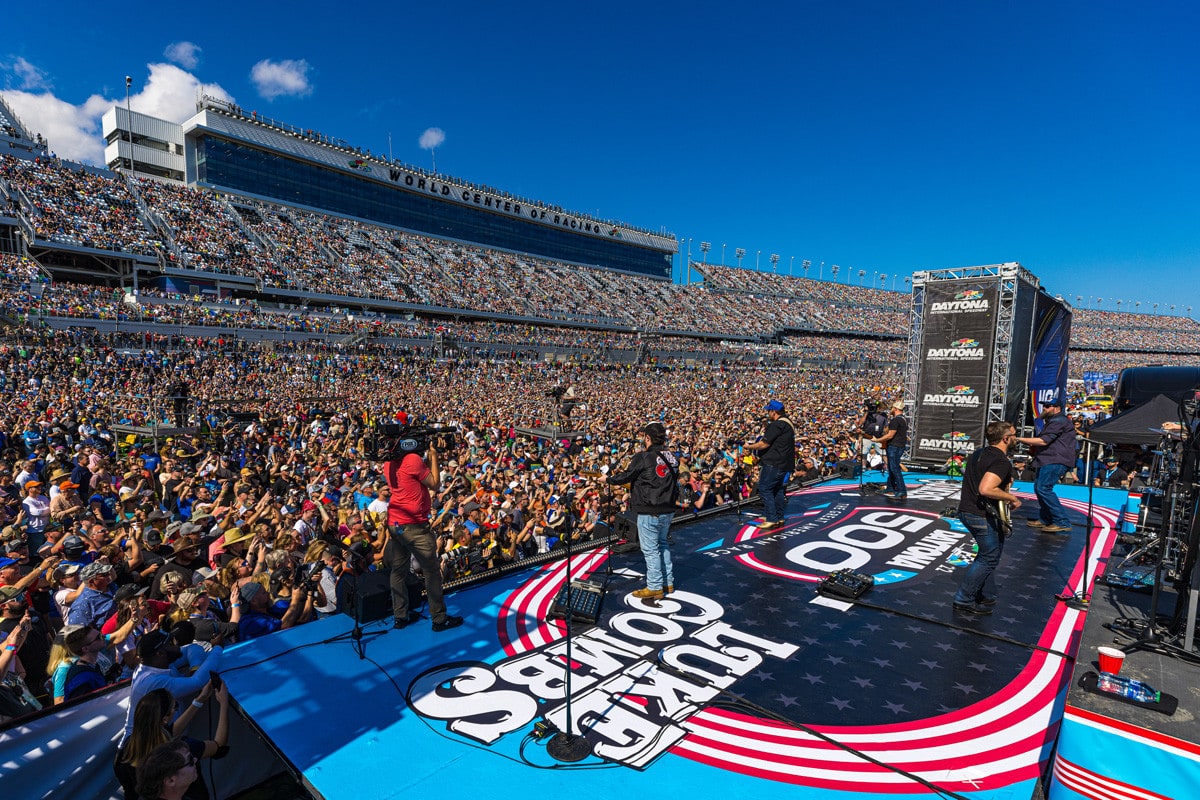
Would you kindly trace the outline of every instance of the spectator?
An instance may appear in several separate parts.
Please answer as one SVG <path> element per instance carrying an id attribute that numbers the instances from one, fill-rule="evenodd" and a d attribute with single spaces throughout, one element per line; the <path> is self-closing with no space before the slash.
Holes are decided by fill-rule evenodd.
<path id="1" fill-rule="evenodd" d="M 229 726 L 228 689 L 223 683 L 215 691 L 211 682 L 200 690 L 200 694 L 179 713 L 179 701 L 165 688 L 152 689 L 143 696 L 134 712 L 132 733 L 120 749 L 114 762 L 114 771 L 125 793 L 125 800 L 138 800 L 136 779 L 138 767 L 154 749 L 174 741 L 184 744 L 192 758 L 222 758 L 227 752 Z M 213 739 L 201 741 L 185 736 L 186 731 L 197 713 L 214 694 L 217 699 L 219 710 L 217 724 Z M 184 797 L 209 797 L 206 788 L 201 785 L 198 791 L 185 791 Z"/>
<path id="2" fill-rule="evenodd" d="M 84 587 L 77 599 L 72 602 L 65 623 L 72 625 L 91 625 L 98 628 L 111 616 L 115 613 L 115 587 L 113 583 L 113 567 L 105 562 L 96 561 L 83 568 L 80 573 Z"/>
<path id="3" fill-rule="evenodd" d="M 168 690 L 175 699 L 190 696 L 200 691 L 209 680 L 211 673 L 219 667 L 223 651 L 220 646 L 213 646 L 198 663 L 194 664 L 183 658 L 183 652 L 175 640 L 175 633 L 160 628 L 145 634 L 138 643 L 137 652 L 141 663 L 135 671 L 131 681 L 129 707 L 121 744 L 125 742 L 132 732 L 134 712 L 142 698 L 152 690 L 161 688 Z M 195 667 L 195 672 L 188 675 L 179 669 Z"/>

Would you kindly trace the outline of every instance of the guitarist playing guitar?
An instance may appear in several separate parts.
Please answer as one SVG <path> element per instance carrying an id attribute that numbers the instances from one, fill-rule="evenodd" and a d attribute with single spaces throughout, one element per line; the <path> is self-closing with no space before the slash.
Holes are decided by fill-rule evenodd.
<path id="1" fill-rule="evenodd" d="M 967 460 L 958 511 L 960 520 L 973 536 L 978 546 L 978 551 L 954 596 L 953 607 L 956 612 L 983 616 L 991 614 L 996 601 L 996 592 L 993 575 L 1000 561 L 1005 540 L 1012 528 L 1007 511 L 1020 507 L 1020 500 L 1009 491 L 1014 471 L 1007 452 L 1016 439 L 1014 426 L 1009 422 L 997 421 L 988 424 L 985 435 L 987 446 L 976 450 Z"/>

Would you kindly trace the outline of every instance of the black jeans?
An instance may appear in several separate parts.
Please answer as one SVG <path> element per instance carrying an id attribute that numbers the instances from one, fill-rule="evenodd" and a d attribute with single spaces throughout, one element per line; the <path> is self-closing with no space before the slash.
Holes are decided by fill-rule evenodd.
<path id="1" fill-rule="evenodd" d="M 395 620 L 407 620 L 409 611 L 407 579 L 410 571 L 410 560 L 415 557 L 424 574 L 430 613 L 434 623 L 445 622 L 447 611 L 443 596 L 442 579 L 436 547 L 436 540 L 428 524 L 412 524 L 403 526 L 391 525 L 389 540 L 383 553 L 390 567 L 390 586 L 393 602 L 393 611 Z"/>

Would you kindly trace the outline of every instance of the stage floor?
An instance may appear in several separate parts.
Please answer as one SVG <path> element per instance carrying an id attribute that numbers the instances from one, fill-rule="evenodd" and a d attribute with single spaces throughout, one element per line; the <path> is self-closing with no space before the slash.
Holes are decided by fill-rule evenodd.
<path id="1" fill-rule="evenodd" d="M 545 722 L 566 730 L 564 623 L 544 620 L 567 569 L 562 561 L 449 595 L 450 609 L 467 617 L 464 627 L 436 635 L 427 621 L 396 632 L 384 621 L 367 624 L 363 660 L 347 636 L 351 620 L 338 616 L 230 649 L 226 654 L 224 675 L 238 704 L 319 795 L 326 798 L 392 798 L 413 792 L 478 792 L 503 800 L 565 789 L 585 793 L 734 792 L 783 797 L 911 795 L 946 790 L 975 797 L 1030 798 L 1051 754 L 1085 614 L 1054 599 L 1082 589 L 1087 493 L 1081 487 L 1059 487 L 1076 527 L 1070 534 L 1046 534 L 1024 526 L 1024 515 L 1037 507 L 1029 484 L 1017 484 L 1024 505 L 996 576 L 1001 598 L 992 617 L 971 617 L 953 612 L 952 594 L 972 553 L 970 534 L 940 513 L 957 505 L 958 484 L 937 475 L 908 474 L 908 501 L 896 502 L 860 490 L 857 483 L 829 482 L 790 496 L 786 527 L 765 533 L 750 525 L 752 516 L 729 513 L 674 527 L 675 593 L 655 603 L 631 597 L 642 584 L 642 555 L 588 550 L 572 558 L 572 576 L 608 584 L 598 625 L 575 625 L 570 664 L 573 727 L 587 739 L 592 754 L 574 765 L 556 762 L 539 734 Z M 1125 492 L 1096 490 L 1088 577 L 1111 547 Z M 876 576 L 876 587 L 855 603 L 826 599 L 814 591 L 821 577 L 840 566 Z"/>

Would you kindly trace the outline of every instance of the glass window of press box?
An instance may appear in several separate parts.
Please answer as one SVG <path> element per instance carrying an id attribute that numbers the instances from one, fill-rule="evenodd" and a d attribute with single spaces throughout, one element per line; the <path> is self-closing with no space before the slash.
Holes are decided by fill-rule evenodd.
<path id="1" fill-rule="evenodd" d="M 197 140 L 197 180 L 205 185 L 258 195 L 427 233 L 431 236 L 463 240 L 564 261 L 598 265 L 669 279 L 671 266 L 663 252 L 626 243 L 593 238 L 404 191 L 225 140 L 206 136 Z"/>

